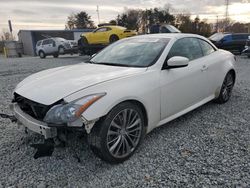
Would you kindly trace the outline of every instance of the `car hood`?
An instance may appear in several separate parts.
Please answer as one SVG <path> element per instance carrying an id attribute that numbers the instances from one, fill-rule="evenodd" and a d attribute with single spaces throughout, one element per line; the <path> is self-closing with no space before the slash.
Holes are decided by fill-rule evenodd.
<path id="1" fill-rule="evenodd" d="M 32 75 L 28 77 L 18 84 L 14 92 L 26 98 L 39 103 L 46 105 L 50 105 L 76 92 L 95 85 L 100 84 L 107 81 L 124 77 L 131 75 L 138 74 L 146 71 L 146 68 L 140 68 L 122 67 L 112 66 L 81 63 L 81 64 L 50 69 Z"/>

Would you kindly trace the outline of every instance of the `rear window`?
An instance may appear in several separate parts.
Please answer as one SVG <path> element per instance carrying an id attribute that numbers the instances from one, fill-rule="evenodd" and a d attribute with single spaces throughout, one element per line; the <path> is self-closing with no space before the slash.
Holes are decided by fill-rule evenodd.
<path id="1" fill-rule="evenodd" d="M 225 37 L 227 36 L 231 36 L 229 34 L 217 33 L 216 33 L 209 37 L 210 40 L 215 41 L 219 41 Z"/>
<path id="2" fill-rule="evenodd" d="M 51 39 L 47 39 L 43 41 L 43 45 L 52 44 L 53 42 L 53 40 Z"/>
<path id="3" fill-rule="evenodd" d="M 200 43 L 203 53 L 205 56 L 210 54 L 214 52 L 215 50 L 209 43 L 203 40 L 199 39 L 198 39 Z"/>

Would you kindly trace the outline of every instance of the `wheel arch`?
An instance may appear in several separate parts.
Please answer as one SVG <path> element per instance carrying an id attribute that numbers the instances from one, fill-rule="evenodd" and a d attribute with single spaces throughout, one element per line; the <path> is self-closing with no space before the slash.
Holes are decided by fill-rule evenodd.
<path id="1" fill-rule="evenodd" d="M 147 111 L 144 105 L 144 104 L 139 101 L 134 99 L 129 99 L 131 100 L 126 100 L 121 103 L 128 102 L 136 105 L 141 109 L 144 116 L 145 127 L 147 128 L 148 126 L 148 116 Z"/>
<path id="2" fill-rule="evenodd" d="M 112 109 L 119 105 L 123 103 L 127 103 L 126 102 L 134 104 L 138 106 L 142 111 L 144 119 L 146 131 L 148 128 L 148 121 L 149 123 L 148 117 L 148 113 L 144 104 L 140 101 L 136 99 L 125 99 L 127 100 L 120 101 L 114 104 L 108 109 L 104 115 L 100 117 L 100 121 L 102 119 L 109 114 Z"/>
<path id="3" fill-rule="evenodd" d="M 64 46 L 60 44 L 58 47 L 58 51 L 60 48 L 64 48 Z"/>
<path id="4" fill-rule="evenodd" d="M 45 55 L 45 53 L 44 50 L 40 49 L 38 52 L 38 54 L 39 56 L 42 51 Z"/>
<path id="5" fill-rule="evenodd" d="M 234 69 L 230 69 L 228 72 L 228 73 L 232 73 L 234 81 L 235 84 L 236 78 L 236 71 Z"/>

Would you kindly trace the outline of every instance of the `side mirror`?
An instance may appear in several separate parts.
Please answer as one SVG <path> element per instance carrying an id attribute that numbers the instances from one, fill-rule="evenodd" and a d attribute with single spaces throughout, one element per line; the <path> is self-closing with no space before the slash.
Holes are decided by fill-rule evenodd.
<path id="1" fill-rule="evenodd" d="M 185 57 L 179 56 L 175 56 L 171 58 L 167 61 L 166 69 L 180 68 L 188 66 L 189 63 L 189 59 Z"/>

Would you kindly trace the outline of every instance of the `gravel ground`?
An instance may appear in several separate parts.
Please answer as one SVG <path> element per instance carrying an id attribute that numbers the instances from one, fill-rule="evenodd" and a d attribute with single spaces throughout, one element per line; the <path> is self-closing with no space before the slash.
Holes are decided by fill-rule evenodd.
<path id="1" fill-rule="evenodd" d="M 95 156 L 88 147 L 85 137 L 75 137 L 70 140 L 66 148 L 56 148 L 52 157 L 46 157 L 37 159 L 33 158 L 35 150 L 28 145 L 40 138 L 35 134 L 25 134 L 22 129 L 8 119 L 0 118 L 0 187 L 126 187 L 250 187 L 250 80 L 250 59 L 238 57 L 236 68 L 238 73 L 237 82 L 231 100 L 223 105 L 209 103 L 166 125 L 156 129 L 147 136 L 138 151 L 127 161 L 122 164 L 116 165 L 107 164 Z M 43 60 L 37 58 L 29 57 L 18 59 L 5 59 L 0 57 L 0 113 L 12 114 L 7 105 L 11 102 L 11 93 L 17 83 L 32 73 L 45 69 L 65 65 L 78 63 L 87 57 L 67 56 L 56 59 L 50 58 Z"/>

